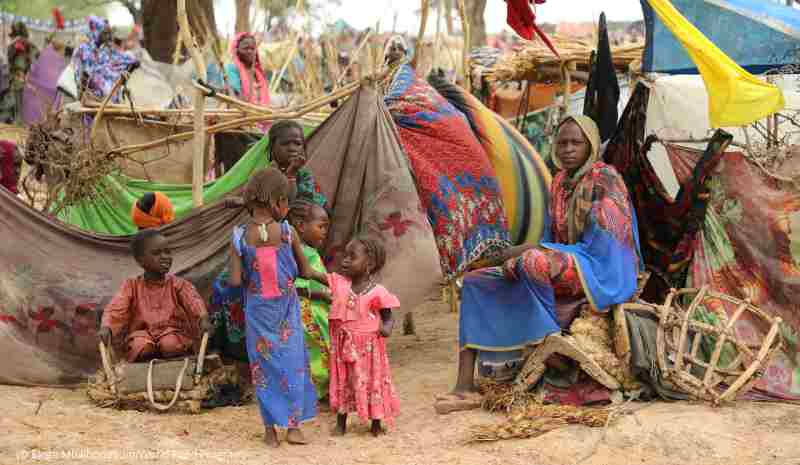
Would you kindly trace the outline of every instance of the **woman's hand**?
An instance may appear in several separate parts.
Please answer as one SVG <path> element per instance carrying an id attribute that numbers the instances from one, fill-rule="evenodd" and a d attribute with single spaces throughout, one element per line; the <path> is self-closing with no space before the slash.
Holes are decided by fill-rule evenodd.
<path id="1" fill-rule="evenodd" d="M 503 274 L 507 279 L 515 281 L 519 280 L 519 277 L 517 273 L 516 267 L 518 259 L 515 257 L 505 261 L 502 267 Z"/>
<path id="2" fill-rule="evenodd" d="M 385 321 L 381 323 L 379 331 L 380 336 L 386 338 L 390 337 L 391 334 L 393 329 L 393 320 L 389 320 L 391 321 Z"/>
<path id="3" fill-rule="evenodd" d="M 202 333 L 211 332 L 212 328 L 212 326 L 210 320 L 208 313 L 204 314 L 200 317 L 200 328 Z"/>
<path id="4" fill-rule="evenodd" d="M 394 323 L 393 312 L 389 309 L 381 309 L 380 311 L 381 323 L 379 329 L 379 334 L 381 337 L 388 338 L 391 334 L 393 329 Z"/>

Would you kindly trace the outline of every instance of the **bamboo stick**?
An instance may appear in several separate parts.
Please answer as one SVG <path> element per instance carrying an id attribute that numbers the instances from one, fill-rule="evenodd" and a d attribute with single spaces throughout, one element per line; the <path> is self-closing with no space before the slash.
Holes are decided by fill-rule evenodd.
<path id="1" fill-rule="evenodd" d="M 203 205 L 202 193 L 205 155 L 205 141 L 206 137 L 204 111 L 205 93 L 199 89 L 195 89 L 194 106 L 194 150 L 192 178 L 192 190 L 193 206 L 198 207 Z M 203 57 L 191 31 L 186 8 L 186 0 L 177 0 L 179 34 L 192 57 L 196 75 L 199 79 L 206 80 L 206 68 Z"/>
<path id="2" fill-rule="evenodd" d="M 412 67 L 415 67 L 418 61 L 422 47 L 422 43 L 426 28 L 429 12 L 430 5 L 429 4 L 429 0 L 421 0 L 421 10 L 420 27 L 418 32 L 417 41 L 417 45 L 415 48 L 414 55 L 411 61 Z"/>
<path id="3" fill-rule="evenodd" d="M 442 10 L 442 5 L 443 1 L 439 0 L 437 4 L 437 10 L 436 33 L 434 43 L 433 55 L 432 60 L 432 66 L 435 70 L 439 53 L 441 45 L 441 32 Z"/>
<path id="4" fill-rule="evenodd" d="M 270 86 L 270 93 L 274 93 L 289 65 L 293 59 L 299 48 L 298 39 L 300 35 L 300 31 L 296 31 L 292 38 L 293 42 L 292 47 L 287 57 L 286 61 L 273 81 Z M 295 9 L 298 13 L 305 13 L 304 8 L 304 0 L 298 0 Z"/>
<path id="5" fill-rule="evenodd" d="M 691 303 L 688 311 L 684 312 L 678 346 L 679 353 L 683 353 L 686 343 L 686 339 L 688 335 L 688 330 L 689 322 L 698 306 L 702 303 L 708 290 L 708 286 L 703 286 L 700 291 L 695 297 Z M 675 362 L 675 371 L 681 371 L 683 367 L 683 358 L 679 358 Z"/>
<path id="6" fill-rule="evenodd" d="M 756 359 L 747 369 L 744 374 L 726 390 L 720 397 L 721 401 L 729 400 L 742 387 L 746 384 L 748 380 L 758 369 L 763 367 L 766 363 L 781 345 L 780 341 L 775 347 L 772 347 L 773 343 L 779 335 L 779 328 L 782 321 L 780 318 L 776 318 L 760 350 Z M 754 379 L 749 382 L 752 383 Z"/>
<path id="7" fill-rule="evenodd" d="M 300 117 L 334 101 L 347 96 L 355 92 L 359 88 L 357 87 L 350 89 L 343 89 L 330 95 L 323 100 L 320 100 L 312 105 L 307 105 L 297 110 L 291 112 L 275 113 L 265 115 L 249 116 L 226 122 L 210 126 L 204 129 L 205 133 L 210 134 L 228 130 L 249 124 L 267 121 L 272 121 L 282 119 L 292 119 Z M 126 155 L 138 152 L 151 149 L 160 145 L 188 140 L 195 134 L 195 130 L 172 135 L 153 141 L 141 144 L 136 144 L 120 148 L 114 151 Z"/>
<path id="8" fill-rule="evenodd" d="M 465 0 L 458 0 L 459 14 L 461 15 L 462 25 L 464 36 L 464 47 L 462 53 L 464 81 L 467 92 L 472 92 L 470 66 L 469 67 L 470 60 L 469 56 L 470 52 L 471 34 L 471 30 L 469 20 L 466 11 Z"/>
<path id="9" fill-rule="evenodd" d="M 360 55 L 363 48 L 368 42 L 369 39 L 372 35 L 372 31 L 369 31 L 362 40 L 350 60 L 348 64 L 338 77 L 337 81 L 337 85 L 342 82 L 348 72 L 353 64 Z"/>
<path id="10" fill-rule="evenodd" d="M 126 73 L 123 73 L 117 80 L 109 93 L 105 97 L 102 102 L 94 119 L 90 133 L 89 143 L 93 146 L 94 142 L 96 139 L 96 135 L 99 122 L 102 118 L 106 107 L 115 93 L 117 92 L 127 78 Z"/>

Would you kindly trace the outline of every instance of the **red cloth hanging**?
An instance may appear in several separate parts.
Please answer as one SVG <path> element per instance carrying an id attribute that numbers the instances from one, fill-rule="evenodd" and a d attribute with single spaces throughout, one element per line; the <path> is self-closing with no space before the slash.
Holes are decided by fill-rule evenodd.
<path id="1" fill-rule="evenodd" d="M 530 3 L 543 4 L 547 0 L 505 0 L 507 4 L 507 24 L 524 39 L 528 40 L 532 40 L 535 32 L 556 56 L 560 56 L 550 40 L 538 27 L 535 23 L 535 15 Z"/>
<path id="2" fill-rule="evenodd" d="M 57 30 L 63 30 L 65 27 L 65 21 L 64 17 L 59 8 L 52 8 L 52 14 L 54 21 L 55 26 Z"/>

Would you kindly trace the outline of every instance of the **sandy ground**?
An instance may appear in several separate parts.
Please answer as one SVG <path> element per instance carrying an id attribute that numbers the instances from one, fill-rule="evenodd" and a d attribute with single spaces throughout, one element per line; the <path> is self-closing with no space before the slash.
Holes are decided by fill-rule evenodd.
<path id="1" fill-rule="evenodd" d="M 632 413 L 619 418 L 607 429 L 570 426 L 534 439 L 466 445 L 470 426 L 501 421 L 502 415 L 476 411 L 439 416 L 432 410 L 433 395 L 446 390 L 455 373 L 457 319 L 441 302 L 431 302 L 415 312 L 419 338 L 397 334 L 390 339 L 391 360 L 402 403 L 402 412 L 392 433 L 376 440 L 368 434 L 366 425 L 354 425 L 348 437 L 334 438 L 329 434 L 335 420 L 328 411 L 304 428 L 312 444 L 304 447 L 284 444 L 276 451 L 262 446 L 262 428 L 256 405 L 215 410 L 195 416 L 112 411 L 91 406 L 82 389 L 68 390 L 0 386 L 0 464 L 27 463 L 86 464 L 94 463 L 135 464 L 155 463 L 174 464 L 355 464 L 606 465 L 625 464 L 676 465 L 722 464 L 727 465 L 763 464 L 800 465 L 800 406 L 762 403 L 742 403 L 722 408 L 686 403 L 631 404 Z"/>

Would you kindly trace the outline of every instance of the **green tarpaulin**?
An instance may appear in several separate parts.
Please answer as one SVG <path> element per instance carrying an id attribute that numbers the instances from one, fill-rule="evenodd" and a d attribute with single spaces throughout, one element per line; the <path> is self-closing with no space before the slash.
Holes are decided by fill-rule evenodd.
<path id="1" fill-rule="evenodd" d="M 173 203 L 177 219 L 186 215 L 193 209 L 192 196 L 192 187 L 188 184 L 169 184 L 133 179 L 123 176 L 108 178 L 110 192 L 107 197 L 85 202 L 83 204 L 66 209 L 58 218 L 85 231 L 114 235 L 127 235 L 135 233 L 137 229 L 131 219 L 131 210 L 134 203 L 146 192 L 160 191 L 168 196 Z M 203 190 L 204 204 L 211 203 L 220 199 L 230 192 L 242 186 L 253 172 L 268 165 L 265 154 L 268 141 L 266 136 L 250 148 L 235 166 L 219 179 L 205 184 Z M 305 128 L 306 134 L 312 132 L 314 128 Z"/>

